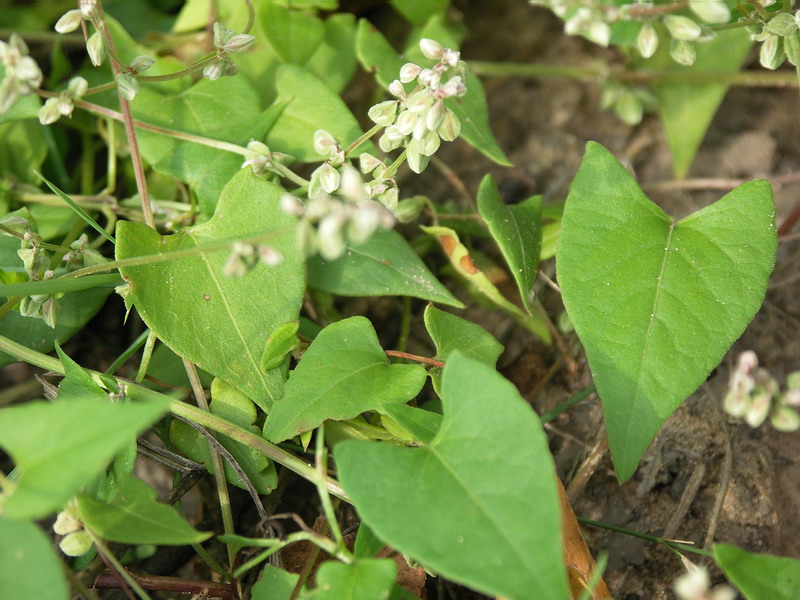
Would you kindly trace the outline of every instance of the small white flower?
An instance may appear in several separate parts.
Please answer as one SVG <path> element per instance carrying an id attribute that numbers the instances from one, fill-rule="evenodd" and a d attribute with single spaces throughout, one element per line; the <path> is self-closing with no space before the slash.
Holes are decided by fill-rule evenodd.
<path id="1" fill-rule="evenodd" d="M 413 63 L 405 63 L 401 69 L 399 78 L 402 83 L 408 83 L 414 81 L 421 72 L 421 67 Z"/>
<path id="2" fill-rule="evenodd" d="M 637 37 L 637 47 L 640 53 L 643 58 L 649 58 L 653 56 L 657 50 L 659 41 L 657 32 L 651 23 L 647 23 L 642 26 Z"/>
<path id="3" fill-rule="evenodd" d="M 441 58 L 444 52 L 444 47 L 437 41 L 427 38 L 422 38 L 419 43 L 420 49 L 425 57 L 432 60 L 437 60 Z"/>
<path id="4" fill-rule="evenodd" d="M 322 156 L 334 156 L 339 150 L 339 146 L 334 137 L 327 131 L 320 129 L 315 131 L 313 140 L 315 151 Z"/>
<path id="5" fill-rule="evenodd" d="M 75 9 L 67 12 L 59 18 L 54 27 L 55 31 L 61 34 L 69 33 L 77 29 L 80 25 L 83 18 L 82 13 L 80 9 Z"/>
<path id="6" fill-rule="evenodd" d="M 106 43 L 101 31 L 97 31 L 89 37 L 87 44 L 87 52 L 91 61 L 94 66 L 100 66 L 103 62 L 106 56 Z"/>
<path id="7" fill-rule="evenodd" d="M 702 32 L 701 27 L 691 19 L 687 17 L 679 15 L 667 15 L 663 18 L 663 22 L 674 39 L 685 41 L 693 41 L 698 39 Z"/>
<path id="8" fill-rule="evenodd" d="M 402 83 L 398 80 L 394 80 L 388 87 L 388 91 L 394 96 L 398 98 L 405 99 L 406 95 L 405 89 Z"/>

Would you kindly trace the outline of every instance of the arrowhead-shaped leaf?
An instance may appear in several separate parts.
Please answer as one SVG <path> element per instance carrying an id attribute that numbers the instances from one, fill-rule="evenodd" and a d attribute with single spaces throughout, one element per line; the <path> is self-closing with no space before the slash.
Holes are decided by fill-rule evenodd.
<path id="1" fill-rule="evenodd" d="M 117 493 L 111 503 L 100 502 L 85 495 L 78 495 L 78 509 L 81 521 L 102 538 L 120 543 L 137 544 L 183 545 L 202 542 L 213 534 L 196 531 L 172 506 L 160 503 L 155 498 L 155 491 L 142 481 L 128 474 L 124 474 L 117 477 Z"/>
<path id="2" fill-rule="evenodd" d="M 277 249 L 284 258 L 278 266 L 259 265 L 241 278 L 227 278 L 222 273 L 231 249 L 202 253 L 121 269 L 122 274 L 130 283 L 135 306 L 151 331 L 175 352 L 238 388 L 267 410 L 281 393 L 283 375 L 277 370 L 263 372 L 260 361 L 268 338 L 275 328 L 298 317 L 304 291 L 303 259 L 297 251 L 294 233 L 294 219 L 281 210 L 279 204 L 282 189 L 253 175 L 247 170 L 241 170 L 224 189 L 213 218 L 203 224 L 163 237 L 141 224 L 123 221 L 118 224 L 116 250 L 118 259 L 192 249 L 207 245 L 264 235 L 262 242 Z"/>
<path id="3" fill-rule="evenodd" d="M 51 541 L 36 524 L 28 521 L 17 521 L 0 515 L 0 537 L 4 542 L 0 547 L 0 598 L 35 598 L 39 600 L 68 600 L 70 596 L 63 574 L 61 562 L 58 560 Z"/>
<path id="4" fill-rule="evenodd" d="M 531 302 L 533 287 L 539 263 L 542 243 L 541 216 L 542 196 L 535 196 L 515 205 L 506 205 L 492 176 L 487 174 L 481 182 L 478 194 L 478 210 L 487 225 L 492 236 L 500 249 L 520 292 L 522 302 L 531 315 L 534 310 Z"/>
<path id="5" fill-rule="evenodd" d="M 364 317 L 353 317 L 332 324 L 321 331 L 305 353 L 286 384 L 284 397 L 273 406 L 265 425 L 264 434 L 270 440 L 278 442 L 315 428 L 327 419 L 344 420 L 353 418 L 365 411 L 377 409 L 384 404 L 403 403 L 414 397 L 421 389 L 426 377 L 425 370 L 418 365 L 391 364 L 380 345 L 371 323 Z"/>
<path id="6" fill-rule="evenodd" d="M 381 540 L 448 578 L 490 595 L 501 595 L 512 600 L 563 600 L 568 597 L 562 553 L 559 504 L 554 468 L 541 424 L 513 386 L 488 366 L 455 353 L 449 360 L 443 374 L 443 423 L 433 440 L 418 448 L 403 448 L 375 442 L 345 441 L 336 446 L 335 453 L 340 479 L 362 518 Z"/>
<path id="7" fill-rule="evenodd" d="M 726 575 L 739 589 L 747 600 L 796 600 L 800 587 L 800 560 L 788 557 L 780 557 L 763 554 L 750 553 L 734 546 L 721 544 L 714 546 L 715 559 Z"/>
<path id="8" fill-rule="evenodd" d="M 602 146 L 591 142 L 567 199 L 557 257 L 558 278 L 567 311 L 584 346 L 591 371 L 603 403 L 612 457 L 621 482 L 628 479 L 663 422 L 707 377 L 760 308 L 775 259 L 777 243 L 774 221 L 774 203 L 768 181 L 754 181 L 739 187 L 719 201 L 675 223 L 643 193 L 621 164 Z"/>

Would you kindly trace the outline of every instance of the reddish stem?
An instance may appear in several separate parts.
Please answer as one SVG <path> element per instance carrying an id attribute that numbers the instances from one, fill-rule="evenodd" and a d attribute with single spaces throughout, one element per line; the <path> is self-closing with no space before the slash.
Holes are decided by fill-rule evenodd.
<path id="1" fill-rule="evenodd" d="M 391 357 L 402 358 L 437 367 L 444 367 L 446 363 L 433 359 L 412 354 L 405 352 L 393 350 L 386 350 L 385 354 Z"/>

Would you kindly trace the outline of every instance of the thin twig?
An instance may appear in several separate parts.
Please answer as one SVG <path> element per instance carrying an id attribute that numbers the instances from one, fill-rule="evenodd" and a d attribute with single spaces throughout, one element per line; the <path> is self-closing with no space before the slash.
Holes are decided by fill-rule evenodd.
<path id="1" fill-rule="evenodd" d="M 214 599 L 232 599 L 234 594 L 230 585 L 206 581 L 196 581 L 173 577 L 161 576 L 141 573 L 139 574 L 131 574 L 131 577 L 139 583 L 143 589 L 157 591 L 199 595 L 203 598 Z M 115 589 L 119 588 L 118 580 L 116 580 L 113 573 L 103 573 L 98 575 L 93 584 L 95 588 L 104 589 Z"/>
<path id="2" fill-rule="evenodd" d="M 433 359 L 412 354 L 405 352 L 394 350 L 386 350 L 385 354 L 390 357 L 402 358 L 429 365 L 442 368 L 446 365 L 444 362 Z"/>
<path id="3" fill-rule="evenodd" d="M 709 388 L 708 384 L 704 383 L 703 388 L 707 399 L 710 400 L 715 407 L 725 438 L 725 455 L 721 469 L 720 480 L 709 520 L 707 532 L 703 546 L 704 550 L 710 550 L 714 540 L 720 517 L 722 508 L 729 486 L 731 474 L 733 458 L 733 443 L 732 436 L 720 404 L 715 399 Z"/>

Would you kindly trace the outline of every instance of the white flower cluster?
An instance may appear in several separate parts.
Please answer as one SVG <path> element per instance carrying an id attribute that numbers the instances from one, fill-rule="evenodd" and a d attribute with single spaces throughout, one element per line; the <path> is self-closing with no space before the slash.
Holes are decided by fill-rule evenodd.
<path id="1" fill-rule="evenodd" d="M 27 95 L 39 88 L 43 78 L 41 70 L 35 60 L 28 55 L 28 47 L 22 38 L 14 32 L 7 43 L 0 40 L 0 63 L 4 67 L 5 73 L 3 79 L 0 83 L 0 114 L 5 112 L 11 108 L 19 97 Z"/>
<path id="2" fill-rule="evenodd" d="M 74 502 L 70 502 L 63 512 L 58 513 L 55 523 L 53 525 L 53 532 L 60 536 L 64 536 L 59 543 L 59 548 L 68 556 L 75 557 L 82 556 L 88 552 L 93 546 L 93 541 L 88 532 L 84 529 L 82 524 L 77 515 L 77 511 Z"/>
<path id="3" fill-rule="evenodd" d="M 323 130 L 318 130 L 313 138 L 316 152 L 329 157 L 312 174 L 307 191 L 308 201 L 303 203 L 295 196 L 286 193 L 282 200 L 282 206 L 285 211 L 301 218 L 300 231 L 300 243 L 307 256 L 319 252 L 326 260 L 335 260 L 345 252 L 347 242 L 359 244 L 367 240 L 378 228 L 389 229 L 394 225 L 393 211 L 398 205 L 398 191 L 393 180 L 387 177 L 387 167 L 383 162 L 365 152 L 359 158 L 361 173 L 346 160 L 344 152 L 331 134 Z M 372 174 L 372 180 L 365 182 L 362 174 Z"/>
<path id="4" fill-rule="evenodd" d="M 761 65 L 772 70 L 776 69 L 786 60 L 796 67 L 800 67 L 800 9 L 793 15 L 787 12 L 778 12 L 768 20 L 760 21 L 749 27 L 752 41 L 762 42 L 759 58 Z M 770 4 L 774 4 L 775 0 L 770 0 Z"/>
<path id="5" fill-rule="evenodd" d="M 724 410 L 732 416 L 741 417 L 753 428 L 760 426 L 769 416 L 771 424 L 776 430 L 790 432 L 800 429 L 800 415 L 796 410 L 800 405 L 800 371 L 792 373 L 787 378 L 787 390 L 782 394 L 778 383 L 764 368 L 758 368 L 758 358 L 754 352 L 746 351 L 739 355 L 736 367 L 731 376 L 727 393 L 723 402 Z"/>
<path id="6" fill-rule="evenodd" d="M 461 97 L 467 92 L 462 75 L 466 67 L 460 59 L 460 53 L 444 47 L 434 40 L 425 38 L 420 41 L 420 49 L 426 58 L 439 61 L 432 67 L 424 68 L 413 63 L 407 63 L 401 68 L 399 80 L 393 81 L 388 90 L 398 99 L 379 103 L 370 109 L 369 116 L 375 123 L 386 128 L 379 141 L 379 145 L 385 153 L 405 146 L 409 166 L 415 173 L 421 173 L 427 165 L 431 156 L 438 150 L 441 140 L 452 141 L 458 137 L 461 125 L 457 116 L 444 103 L 445 99 Z M 418 84 L 411 93 L 407 95 L 404 84 L 414 82 Z"/>

